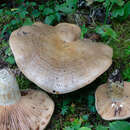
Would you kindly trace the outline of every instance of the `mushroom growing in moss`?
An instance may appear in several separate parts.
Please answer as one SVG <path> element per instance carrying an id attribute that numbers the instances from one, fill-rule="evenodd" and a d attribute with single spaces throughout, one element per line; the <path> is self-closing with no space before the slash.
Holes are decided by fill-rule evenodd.
<path id="1" fill-rule="evenodd" d="M 20 92 L 15 78 L 11 72 L 7 69 L 1 69 L 0 72 L 0 130 L 43 130 L 47 125 L 52 115 L 54 108 L 54 104 L 53 102 L 46 93 L 42 92 L 43 91 L 28 90 Z"/>
<path id="2" fill-rule="evenodd" d="M 121 78 L 121 74 L 120 76 L 119 70 L 116 69 L 109 77 L 108 79 L 108 83 L 102 85 L 98 87 L 95 94 L 96 102 L 95 104 L 96 106 L 97 111 L 102 118 L 106 120 L 114 120 L 125 119 L 129 117 L 130 117 L 130 82 L 124 82 Z"/>
<path id="3" fill-rule="evenodd" d="M 31 26 L 24 26 L 18 29 L 11 34 L 9 42 L 17 64 L 20 69 L 28 79 L 29 79 L 37 85 L 48 92 L 56 94 L 68 93 L 74 91 L 87 85 L 93 81 L 108 69 L 112 62 L 112 49 L 107 45 L 100 43 L 93 42 L 90 40 L 81 40 L 80 37 L 81 30 L 77 25 L 65 23 L 61 23 L 55 26 L 51 26 L 37 22 Z"/>

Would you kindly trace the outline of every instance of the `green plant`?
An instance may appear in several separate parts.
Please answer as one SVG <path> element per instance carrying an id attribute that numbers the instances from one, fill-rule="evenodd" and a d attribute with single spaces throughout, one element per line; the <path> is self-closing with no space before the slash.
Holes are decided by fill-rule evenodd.
<path id="1" fill-rule="evenodd" d="M 64 117 L 65 114 L 67 114 L 69 107 L 68 105 L 63 105 L 61 109 L 61 113 Z"/>
<path id="2" fill-rule="evenodd" d="M 104 40 L 108 40 L 108 38 L 114 39 L 115 40 L 119 42 L 118 38 L 117 40 L 118 36 L 117 33 L 112 29 L 110 25 L 100 25 L 102 26 L 97 26 L 95 30 L 97 34 L 99 34 Z"/>
<path id="3" fill-rule="evenodd" d="M 65 15 L 70 13 L 74 13 L 77 7 L 77 1 L 79 0 L 72 1 L 74 0 L 67 0 L 61 4 L 60 4 L 56 1 L 49 1 L 42 4 L 37 4 L 36 2 L 32 2 L 21 0 L 20 2 L 16 2 L 19 6 L 16 8 L 8 8 L 6 4 L 5 5 L 1 7 L 0 12 L 0 24 L 3 25 L 1 29 L 0 27 L 1 32 L 0 37 L 4 37 L 5 32 L 8 32 L 9 34 L 14 30 L 18 28 L 23 25 L 32 25 L 35 21 L 40 20 L 40 21 L 44 21 L 44 23 L 51 25 L 57 22 L 60 22 L 62 14 L 63 15 Z"/>
<path id="4" fill-rule="evenodd" d="M 102 126 L 103 125 L 98 125 L 96 128 L 96 130 L 108 130 L 108 127 Z"/>
<path id="5" fill-rule="evenodd" d="M 65 3 L 58 5 L 57 5 L 55 9 L 58 11 L 60 11 L 66 14 L 73 13 L 76 11 L 77 5 L 78 0 L 66 0 Z"/>
<path id="6" fill-rule="evenodd" d="M 72 123 L 71 121 L 71 125 L 67 127 L 66 127 L 62 130 L 90 130 L 92 129 L 84 125 L 83 127 L 83 124 L 87 121 L 82 119 L 84 118 L 79 118 L 81 119 L 75 119 Z"/>
<path id="7" fill-rule="evenodd" d="M 112 15 L 111 18 L 113 19 L 114 18 L 118 18 L 120 20 L 125 20 L 130 14 L 130 1 L 129 1 L 125 3 L 124 0 L 94 0 L 97 2 L 103 2 L 103 4 L 106 10 L 106 16 L 104 22 L 106 25 L 106 22 L 111 11 Z"/>
<path id="8" fill-rule="evenodd" d="M 126 58 L 128 56 L 130 56 L 130 45 L 123 51 L 125 51 Z M 130 44 L 130 42 L 128 43 Z"/>
<path id="9" fill-rule="evenodd" d="M 63 115 L 63 116 L 69 113 L 74 114 L 76 107 L 75 109 L 75 105 L 76 104 L 72 103 L 72 99 L 69 97 L 68 97 L 64 99 L 61 107 L 61 115 Z"/>
<path id="10" fill-rule="evenodd" d="M 50 25 L 51 24 L 52 24 L 57 21 L 58 23 L 60 21 L 62 14 L 67 15 L 65 14 L 74 13 L 77 7 L 77 4 L 78 0 L 67 0 L 62 4 L 58 4 L 58 2 L 55 6 L 55 8 L 51 8 L 49 7 L 44 9 L 43 14 L 45 17 L 46 15 L 45 19 L 44 23 L 45 21 L 45 23 Z"/>
<path id="11" fill-rule="evenodd" d="M 71 101 L 70 98 L 67 98 L 63 100 L 63 103 L 61 109 L 61 113 L 63 116 L 68 113 L 70 101 Z"/>
<path id="12" fill-rule="evenodd" d="M 112 130 L 130 130 L 130 123 L 125 121 L 114 121 L 116 122 L 109 123 L 109 129 Z"/>
<path id="13" fill-rule="evenodd" d="M 15 64 L 15 61 L 13 56 L 9 56 L 5 61 L 10 64 L 12 65 Z"/>
<path id="14" fill-rule="evenodd" d="M 130 130 L 130 123 L 126 121 L 116 121 L 109 123 L 109 126 L 105 127 L 107 126 L 104 126 L 100 125 L 96 127 L 96 130 L 109 130 L 107 129 L 112 130 Z"/>
<path id="15" fill-rule="evenodd" d="M 128 3 L 123 4 L 123 6 L 115 7 L 112 11 L 112 18 L 117 18 L 122 21 L 123 20 L 127 19 L 130 14 L 130 1 L 126 2 Z"/>
<path id="16" fill-rule="evenodd" d="M 76 105 L 72 103 L 69 107 L 69 111 L 73 114 L 75 113 L 75 108 L 76 110 L 75 106 Z"/>
<path id="17" fill-rule="evenodd" d="M 88 107 L 90 112 L 96 112 L 95 103 L 95 99 L 93 95 L 88 95 L 88 101 L 87 99 L 88 103 Z"/>
<path id="18" fill-rule="evenodd" d="M 84 37 L 87 32 L 87 29 L 84 23 L 81 27 L 81 37 L 80 35 L 81 39 L 84 39 Z"/>
<path id="19" fill-rule="evenodd" d="M 25 78 L 25 76 L 21 74 L 22 75 L 17 75 L 16 78 L 19 85 L 20 89 L 28 89 L 30 86 L 30 81 L 29 80 Z"/>
<path id="20" fill-rule="evenodd" d="M 130 123 L 126 121 L 116 121 L 109 123 L 109 125 L 108 126 L 98 125 L 94 127 L 90 127 L 90 126 L 87 127 L 85 122 L 89 121 L 87 120 L 83 120 L 83 118 L 77 118 L 72 122 L 71 122 L 70 126 L 64 128 L 63 130 L 90 130 L 94 129 L 99 130 L 130 130 Z"/>
<path id="21" fill-rule="evenodd" d="M 28 6 L 27 2 L 23 5 L 21 5 L 17 8 L 13 8 L 13 9 L 5 7 L 1 9 L 0 10 L 1 14 L 0 12 L 0 17 L 4 19 L 1 24 L 3 24 L 4 25 L 0 35 L 3 39 L 5 32 L 8 32 L 9 34 L 14 30 L 23 25 L 31 25 L 33 22 L 30 16 L 29 10 L 29 6 Z"/>
<path id="22" fill-rule="evenodd" d="M 3 40 L 1 44 L 0 43 L 1 47 L 0 45 L 0 50 L 3 50 L 4 56 L 0 57 L 1 59 L 11 65 L 14 65 L 15 64 L 15 60 L 11 50 L 9 47 L 8 42 L 7 42 Z"/>
<path id="23" fill-rule="evenodd" d="M 130 83 L 130 63 L 128 63 L 125 68 L 123 72 L 123 77 L 125 81 L 129 81 Z"/>

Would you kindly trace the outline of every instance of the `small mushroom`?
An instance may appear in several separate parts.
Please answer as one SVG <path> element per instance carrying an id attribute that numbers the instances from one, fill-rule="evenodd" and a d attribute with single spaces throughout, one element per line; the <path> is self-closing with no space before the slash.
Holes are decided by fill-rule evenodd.
<path id="1" fill-rule="evenodd" d="M 112 73 L 113 74 L 109 76 L 108 81 L 106 84 L 103 84 L 97 88 L 95 95 L 96 101 L 95 103 L 97 111 L 102 118 L 106 120 L 114 120 L 125 119 L 129 117 L 130 117 L 130 82 L 125 82 L 119 78 L 119 72 L 120 71 L 116 70 Z"/>
<path id="2" fill-rule="evenodd" d="M 7 69 L 1 69 L 0 72 L 0 130 L 42 130 L 45 128 L 49 121 L 52 115 L 54 108 L 54 104 L 53 102 L 46 93 L 42 92 L 43 91 L 28 90 L 20 92 L 15 78 L 11 71 Z"/>
<path id="3" fill-rule="evenodd" d="M 93 42 L 89 39 L 85 40 L 80 40 L 80 34 L 81 30 L 77 25 L 65 23 L 61 23 L 53 27 L 42 23 L 37 22 L 31 26 L 24 26 L 18 29 L 11 34 L 9 42 L 17 64 L 20 69 L 24 74 L 27 78 L 43 89 L 50 93 L 59 94 L 71 92 L 83 87 L 87 85 L 93 81 L 108 69 L 112 62 L 112 49 L 107 45 L 100 43 Z"/>

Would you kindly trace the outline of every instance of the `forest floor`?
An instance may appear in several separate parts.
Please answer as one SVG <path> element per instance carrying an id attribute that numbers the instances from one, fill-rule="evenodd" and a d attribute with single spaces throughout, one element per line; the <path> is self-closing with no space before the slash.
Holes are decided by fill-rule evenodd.
<path id="1" fill-rule="evenodd" d="M 105 38 L 100 34 L 98 34 L 95 30 L 99 25 L 103 25 L 104 21 L 104 11 L 102 11 L 101 5 L 97 7 L 98 4 L 85 8 L 81 9 L 77 9 L 74 13 L 65 15 L 61 20 L 51 25 L 54 25 L 60 22 L 67 22 L 77 24 L 81 26 L 83 38 L 89 38 L 94 41 L 103 42 L 113 48 L 113 63 L 111 67 L 103 74 L 99 77 L 93 82 L 83 88 L 71 93 L 60 95 L 56 95 L 48 94 L 55 102 L 55 110 L 51 120 L 48 126 L 47 125 L 47 130 L 79 130 L 75 127 L 86 127 L 99 130 L 107 130 L 107 129 L 112 121 L 107 121 L 103 120 L 97 112 L 95 106 L 95 98 L 94 96 L 96 88 L 107 81 L 108 76 L 114 69 L 119 68 L 121 72 L 124 81 L 130 81 L 130 22 L 129 17 L 123 21 L 119 21 L 118 19 L 111 19 L 108 16 L 106 24 L 111 26 L 112 30 L 117 34 L 114 38 L 111 34 L 107 34 Z M 18 26 L 15 26 L 15 22 L 14 24 L 15 28 L 11 28 L 12 25 L 9 25 L 5 30 L 3 34 L 0 38 L 0 68 L 6 67 L 11 69 L 16 76 L 20 89 L 25 89 L 29 88 L 36 89 L 40 89 L 30 81 L 21 73 L 16 64 L 13 55 L 9 46 L 9 37 L 11 32 L 22 25 L 22 23 L 18 23 Z M 8 13 L 4 16 L 0 15 L 0 29 L 1 35 L 5 25 L 8 25 L 13 18 L 9 13 L 5 12 Z M 96 11 L 94 12 L 94 19 L 91 19 L 90 14 L 90 8 L 95 9 L 96 6 Z M 0 10 L 8 10 L 4 5 L 3 9 L 1 6 Z M 101 129 L 97 129 L 98 126 L 103 128 Z M 33 23 L 36 20 L 32 18 Z M 99 12 L 99 14 L 95 13 L 95 12 Z M 42 21 L 39 18 L 38 21 Z M 85 32 L 85 28 L 88 30 Z M 11 9 L 13 8 L 11 4 Z M 87 12 L 84 14 L 85 10 Z M 82 12 L 78 12 L 82 10 Z M 129 121 L 129 119 L 125 121 Z"/>

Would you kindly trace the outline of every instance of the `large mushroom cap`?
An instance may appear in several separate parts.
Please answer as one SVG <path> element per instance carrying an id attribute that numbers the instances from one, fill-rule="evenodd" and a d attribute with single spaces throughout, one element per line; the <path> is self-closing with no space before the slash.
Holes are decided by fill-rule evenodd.
<path id="1" fill-rule="evenodd" d="M 76 25 L 65 23 L 58 24 L 57 26 L 49 26 L 45 24 L 40 23 L 36 23 L 31 26 L 24 26 L 20 28 L 12 33 L 9 42 L 15 58 L 16 62 L 20 69 L 25 75 L 28 78 L 33 82 L 43 89 L 49 92 L 58 94 L 70 92 L 78 89 L 90 83 L 94 80 L 100 75 L 108 69 L 112 62 L 112 50 L 109 46 L 99 43 L 92 42 L 91 40 L 80 40 L 80 28 Z"/>
<path id="2" fill-rule="evenodd" d="M 14 77 L 13 76 L 9 70 L 8 71 L 4 69 L 0 71 L 0 115 L 0 130 L 42 130 L 46 127 L 49 122 L 54 110 L 54 103 L 50 97 L 45 93 L 41 91 L 31 90 L 22 91 L 20 95 L 20 93 L 19 89 Z"/>
<path id="3" fill-rule="evenodd" d="M 114 120 L 125 119 L 129 117 L 130 117 L 130 82 L 124 82 L 124 87 L 123 96 L 121 100 L 117 102 L 115 103 L 117 104 L 113 104 L 111 98 L 108 96 L 107 91 L 107 86 L 108 88 L 107 84 L 104 84 L 98 87 L 95 94 L 96 101 L 95 105 L 96 103 L 96 108 L 98 113 L 100 114 L 103 119 L 108 120 Z M 118 112 L 116 108 L 116 107 L 118 107 Z"/>

